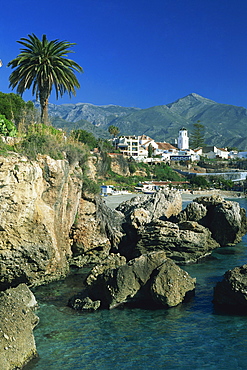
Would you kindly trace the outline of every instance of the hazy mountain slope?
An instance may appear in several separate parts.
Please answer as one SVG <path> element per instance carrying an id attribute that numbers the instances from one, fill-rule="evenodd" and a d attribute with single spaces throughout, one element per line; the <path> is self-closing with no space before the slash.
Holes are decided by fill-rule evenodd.
<path id="1" fill-rule="evenodd" d="M 188 119 L 199 113 L 197 112 L 202 112 L 206 109 L 215 105 L 219 105 L 217 103 L 213 101 L 206 98 L 204 98 L 197 94 L 193 93 L 185 97 L 179 99 L 172 103 L 166 105 L 170 110 L 172 112 L 180 115 Z"/>
<path id="2" fill-rule="evenodd" d="M 97 106 L 92 104 L 84 103 L 78 103 L 76 104 L 67 104 L 61 105 L 49 104 L 49 115 L 53 117 L 58 117 L 71 122 L 76 122 L 83 119 L 88 121 L 97 126 L 106 125 L 113 121 L 116 118 L 120 116 L 127 115 L 134 111 L 138 111 L 140 108 L 127 108 L 114 105 Z"/>
<path id="3" fill-rule="evenodd" d="M 205 127 L 205 140 L 206 144 L 219 146 L 217 147 L 235 146 L 242 150 L 247 150 L 247 109 L 231 105 L 220 104 L 197 94 L 193 93 L 170 104 L 152 107 L 147 109 L 129 108 L 114 105 L 100 106 L 85 103 L 57 105 L 49 104 L 49 114 L 56 118 L 56 128 L 59 124 L 58 119 L 64 119 L 63 127 L 76 128 L 82 128 L 94 133 L 96 136 L 107 137 L 109 125 L 114 125 L 118 127 L 121 135 L 137 135 L 146 134 L 157 141 L 166 141 L 173 144 L 181 127 L 187 127 L 190 136 L 193 129 L 193 124 L 199 120 Z M 79 122 L 80 127 L 75 127 L 75 122 Z"/>
<path id="4" fill-rule="evenodd" d="M 113 124 L 119 127 L 121 134 L 126 135 L 138 135 L 145 134 L 157 140 L 164 141 L 173 141 L 177 138 L 179 129 L 184 126 L 188 126 L 190 123 L 188 120 L 175 113 L 172 113 L 166 105 L 162 105 L 140 110 L 125 116 L 120 117 L 114 120 Z"/>
<path id="5" fill-rule="evenodd" d="M 194 123 L 198 121 L 205 126 L 205 138 L 207 143 L 219 146 L 242 146 L 246 147 L 247 133 L 247 110 L 242 107 L 238 107 L 231 105 L 220 104 L 208 99 L 202 97 L 196 94 L 191 94 L 181 99 L 180 99 L 173 103 L 167 105 L 172 112 L 175 112 L 188 119 Z"/>

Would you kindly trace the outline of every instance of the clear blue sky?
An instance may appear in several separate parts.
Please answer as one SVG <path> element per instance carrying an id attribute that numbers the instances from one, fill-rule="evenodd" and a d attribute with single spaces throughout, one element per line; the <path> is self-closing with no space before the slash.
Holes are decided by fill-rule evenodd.
<path id="1" fill-rule="evenodd" d="M 50 102 L 58 104 L 84 102 L 100 105 L 105 104 L 115 104 L 123 106 L 146 108 L 157 105 L 167 104 L 193 92 L 221 103 L 247 107 L 247 0 L 72 0 L 68 1 L 48 0 L 37 1 L 25 0 L 9 0 L 1 2 L 0 43 L 0 58 L 4 63 L 0 70 L 0 92 L 12 92 L 8 87 L 11 69 L 6 67 L 7 63 L 18 55 L 20 46 L 16 41 L 32 33 L 40 37 L 45 33 L 49 40 L 56 39 L 65 40 L 78 44 L 73 48 L 76 53 L 68 55 L 83 67 L 84 73 L 78 75 L 81 87 L 77 92 L 77 96 L 71 99 L 66 95 L 57 101 L 52 94 Z M 30 92 L 23 95 L 24 100 L 32 99 Z"/>

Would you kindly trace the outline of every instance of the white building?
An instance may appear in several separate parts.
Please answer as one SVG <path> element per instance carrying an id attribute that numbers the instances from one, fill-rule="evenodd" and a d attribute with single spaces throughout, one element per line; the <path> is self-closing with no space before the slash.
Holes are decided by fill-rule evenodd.
<path id="1" fill-rule="evenodd" d="M 118 139 L 118 143 L 117 145 L 123 155 L 125 155 L 129 157 L 142 157 L 140 158 L 148 157 L 148 147 L 151 146 L 153 150 L 154 151 L 158 146 L 154 140 L 149 137 L 145 135 L 140 135 L 142 136 L 122 136 Z"/>
<path id="2" fill-rule="evenodd" d="M 247 159 L 247 152 L 239 152 L 237 155 L 238 158 Z"/>
<path id="3" fill-rule="evenodd" d="M 178 143 L 178 149 L 183 150 L 189 149 L 189 139 L 187 130 L 185 128 L 181 128 L 179 132 Z"/>
<path id="4" fill-rule="evenodd" d="M 135 157 L 139 156 L 140 146 L 139 140 L 139 136 L 121 136 L 118 140 L 117 146 L 119 148 L 123 155 L 125 155 L 129 157 Z"/>
<path id="5" fill-rule="evenodd" d="M 215 146 L 207 146 L 203 147 L 195 149 L 195 152 L 199 155 L 203 156 L 209 159 L 213 159 L 217 158 L 228 159 L 229 157 L 229 152 L 227 149 L 223 148 L 218 148 Z"/>

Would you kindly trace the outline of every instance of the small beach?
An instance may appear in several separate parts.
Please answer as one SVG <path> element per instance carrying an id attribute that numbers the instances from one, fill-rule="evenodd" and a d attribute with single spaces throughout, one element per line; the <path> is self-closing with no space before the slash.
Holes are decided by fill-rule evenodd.
<path id="1" fill-rule="evenodd" d="M 212 190 L 206 190 L 204 191 L 193 191 L 193 193 L 189 192 L 181 192 L 182 200 L 183 202 L 187 203 L 193 201 L 196 197 L 206 196 L 219 195 L 226 199 L 230 199 L 239 198 L 239 193 L 237 192 L 228 191 Z M 139 193 L 128 193 L 130 194 L 110 195 L 103 197 L 103 198 L 106 204 L 109 208 L 114 209 L 121 203 L 134 197 L 138 196 L 142 196 L 145 194 Z"/>

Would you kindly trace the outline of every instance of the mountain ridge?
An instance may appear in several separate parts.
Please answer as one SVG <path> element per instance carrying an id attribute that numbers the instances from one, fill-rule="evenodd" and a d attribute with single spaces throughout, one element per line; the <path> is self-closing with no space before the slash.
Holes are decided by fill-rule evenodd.
<path id="1" fill-rule="evenodd" d="M 205 143 L 208 145 L 214 145 L 222 147 L 236 147 L 240 150 L 247 150 L 247 109 L 243 107 L 219 103 L 195 93 L 192 93 L 188 95 L 168 104 L 154 106 L 146 109 L 131 107 L 124 107 L 112 104 L 106 105 L 96 105 L 89 103 L 66 104 L 62 105 L 49 104 L 49 113 L 52 118 L 52 122 L 54 126 L 59 127 L 59 123 L 63 122 L 63 128 L 68 130 L 75 129 L 75 127 L 84 129 L 86 124 L 87 130 L 93 132 L 96 137 L 107 137 L 108 133 L 108 126 L 113 125 L 118 127 L 121 135 L 140 135 L 144 133 L 157 141 L 165 141 L 173 144 L 177 138 L 179 129 L 184 125 L 191 134 L 194 123 L 199 122 L 205 126 Z"/>

